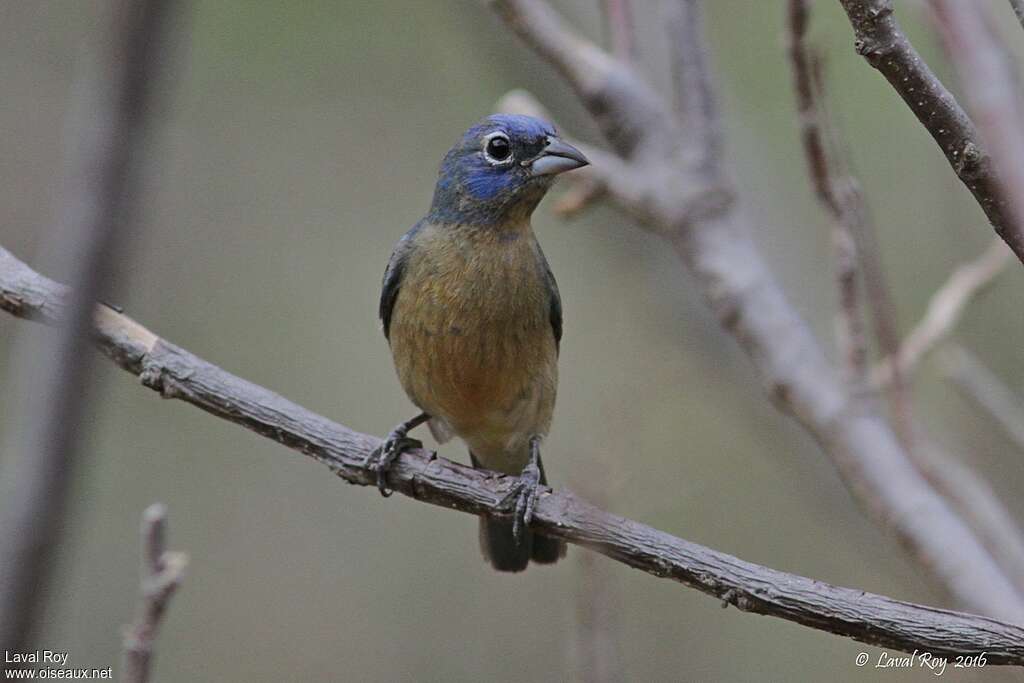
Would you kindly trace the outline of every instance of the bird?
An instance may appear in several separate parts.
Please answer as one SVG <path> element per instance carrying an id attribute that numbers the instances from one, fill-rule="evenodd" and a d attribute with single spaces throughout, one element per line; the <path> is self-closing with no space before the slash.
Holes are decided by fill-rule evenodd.
<path id="1" fill-rule="evenodd" d="M 470 127 L 442 159 L 429 212 L 398 240 L 385 270 L 378 312 L 401 385 L 420 413 L 395 427 L 366 460 L 382 494 L 388 496 L 386 472 L 402 452 L 423 446 L 407 434 L 425 422 L 438 444 L 458 436 L 468 447 L 472 466 L 518 477 L 508 500 L 512 519 L 480 517 L 479 538 L 483 558 L 498 572 L 520 572 L 531 563 L 552 564 L 565 555 L 565 542 L 528 530 L 541 487 L 547 484 L 539 447 L 551 426 L 557 390 L 559 349 L 562 336 L 562 304 L 556 280 L 531 226 L 531 215 L 558 175 L 589 164 L 583 153 L 559 137 L 552 124 L 526 115 L 495 114 Z"/>

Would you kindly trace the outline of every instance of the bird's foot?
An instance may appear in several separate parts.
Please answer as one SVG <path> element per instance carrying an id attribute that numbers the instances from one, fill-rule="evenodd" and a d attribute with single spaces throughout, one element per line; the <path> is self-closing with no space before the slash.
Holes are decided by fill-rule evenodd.
<path id="1" fill-rule="evenodd" d="M 531 463 L 526 466 L 520 475 L 519 480 L 515 486 L 515 506 L 513 528 L 513 535 L 517 544 L 521 543 L 524 531 L 531 523 L 536 503 L 539 496 L 540 478 L 539 468 Z"/>
<path id="2" fill-rule="evenodd" d="M 393 430 L 382 444 L 369 455 L 364 464 L 370 471 L 376 473 L 377 486 L 383 497 L 391 496 L 392 492 L 387 486 L 386 474 L 396 459 L 404 452 L 415 449 L 422 448 L 423 445 L 421 441 L 406 436 Z"/>
<path id="3" fill-rule="evenodd" d="M 428 416 L 424 414 L 402 423 L 392 430 L 379 447 L 370 453 L 363 464 L 371 471 L 375 473 L 377 486 L 382 496 L 389 497 L 393 492 L 387 487 L 386 474 L 396 459 L 404 452 L 411 450 L 423 448 L 422 442 L 407 436 L 409 431 L 426 420 Z"/>
<path id="4" fill-rule="evenodd" d="M 539 439 L 535 438 L 531 440 L 531 455 L 529 461 L 522 471 L 516 483 L 509 494 L 509 501 L 515 500 L 513 528 L 513 535 L 517 544 L 521 543 L 525 531 L 531 523 L 537 501 L 539 497 L 542 476 L 539 464 Z"/>

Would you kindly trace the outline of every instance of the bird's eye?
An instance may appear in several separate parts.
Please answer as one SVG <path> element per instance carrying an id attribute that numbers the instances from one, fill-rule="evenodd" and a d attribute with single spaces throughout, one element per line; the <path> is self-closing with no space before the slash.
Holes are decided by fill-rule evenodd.
<path id="1" fill-rule="evenodd" d="M 484 148 L 485 156 L 493 163 L 499 163 L 507 161 L 511 155 L 511 146 L 508 138 L 502 134 L 495 134 L 486 141 Z"/>

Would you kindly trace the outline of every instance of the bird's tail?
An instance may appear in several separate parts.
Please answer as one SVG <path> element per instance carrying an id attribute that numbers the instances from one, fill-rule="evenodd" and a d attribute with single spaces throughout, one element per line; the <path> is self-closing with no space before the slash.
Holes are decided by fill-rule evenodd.
<path id="1" fill-rule="evenodd" d="M 503 572 L 519 572 L 525 570 L 531 561 L 540 564 L 552 564 L 566 555 L 566 544 L 562 541 L 525 530 L 518 544 L 513 533 L 513 521 L 509 520 L 481 517 L 479 521 L 479 538 L 481 551 L 485 559 L 495 570 Z M 470 452 L 471 459 L 475 467 L 480 467 L 479 460 Z M 546 484 L 546 478 L 541 464 L 541 483 Z"/>

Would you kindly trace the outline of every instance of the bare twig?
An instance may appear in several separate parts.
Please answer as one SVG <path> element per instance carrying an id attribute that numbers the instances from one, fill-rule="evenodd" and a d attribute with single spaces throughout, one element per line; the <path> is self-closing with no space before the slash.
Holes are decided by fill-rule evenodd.
<path id="1" fill-rule="evenodd" d="M 158 629 L 170 599 L 181 584 L 188 561 L 187 554 L 166 550 L 166 506 L 155 504 L 147 508 L 143 514 L 141 532 L 142 544 L 141 597 L 138 616 L 135 623 L 124 629 L 124 665 L 121 680 L 125 683 L 145 683 L 150 680 L 154 644 Z"/>
<path id="2" fill-rule="evenodd" d="M 1010 261 L 1012 254 L 1001 240 L 994 240 L 980 256 L 956 268 L 945 283 L 933 294 L 923 317 L 903 341 L 895 357 L 887 357 L 872 369 L 872 384 L 878 388 L 890 382 L 896 369 L 906 376 L 912 373 L 923 357 L 945 340 L 957 325 L 967 305 L 993 282 Z"/>
<path id="3" fill-rule="evenodd" d="M 594 117 L 608 140 L 619 154 L 628 157 L 660 154 L 651 144 L 648 130 L 653 129 L 666 135 L 661 142 L 662 146 L 676 146 L 684 137 L 671 111 L 652 88 L 644 84 L 637 88 L 632 67 L 615 59 L 593 44 L 568 32 L 561 17 L 545 3 L 534 0 L 525 0 L 517 3 L 495 2 L 494 6 L 510 26 L 566 77 L 590 109 L 605 112 Z"/>
<path id="4" fill-rule="evenodd" d="M 833 220 L 840 305 L 839 340 L 844 341 L 847 375 L 860 385 L 865 382 L 867 351 L 857 293 L 857 268 L 862 272 L 876 339 L 883 354 L 895 353 L 899 346 L 897 314 L 882 262 L 876 228 L 871 218 L 860 184 L 849 171 L 843 142 L 836 126 L 829 115 L 826 102 L 822 58 L 806 45 L 810 0 L 790 0 L 787 16 L 790 39 L 790 53 L 798 111 L 802 125 L 802 135 L 809 172 L 815 193 Z M 896 432 L 907 450 L 913 456 L 912 406 L 908 387 L 898 368 L 887 388 Z"/>
<path id="5" fill-rule="evenodd" d="M 563 490 L 546 492 L 539 500 L 533 523 L 539 531 L 586 547 L 632 567 L 690 586 L 746 611 L 770 615 L 879 646 L 910 651 L 923 649 L 938 655 L 986 652 L 990 664 L 1024 664 L 1024 627 L 979 616 L 912 604 L 857 590 L 839 587 L 755 565 L 595 508 Z M 180 399 L 318 460 L 349 483 L 376 487 L 376 476 L 365 467 L 366 456 L 381 443 L 379 438 L 359 433 L 306 410 L 276 394 L 233 375 L 164 340 L 131 319 L 108 308 L 99 307 L 95 319 L 95 342 L 109 358 L 166 398 Z M 516 479 L 476 470 L 418 450 L 400 457 L 388 475 L 388 488 L 421 501 L 478 515 L 504 516 L 509 514 L 505 501 Z M 66 289 L 36 273 L 0 247 L 0 307 L 20 317 L 56 324 L 66 314 Z M 1011 591 L 1002 595 L 1009 602 L 1015 600 Z"/>
<path id="6" fill-rule="evenodd" d="M 825 141 L 827 133 L 822 130 L 828 121 L 823 121 L 823 104 L 820 100 L 821 93 L 816 92 L 815 62 L 818 57 L 806 43 L 806 33 L 808 28 L 810 0 L 789 0 L 787 7 L 787 25 L 788 49 L 793 76 L 794 90 L 802 143 L 812 187 L 818 199 L 831 215 L 838 220 L 842 216 L 844 208 L 836 194 L 831 176 L 832 171 L 828 155 L 828 147 Z"/>
<path id="7" fill-rule="evenodd" d="M 830 160 L 826 138 L 832 138 L 832 146 L 838 145 L 826 114 L 822 84 L 820 55 L 812 52 L 805 41 L 809 15 L 809 0 L 790 0 L 787 13 L 790 57 L 794 80 L 794 90 L 805 158 L 811 183 L 817 197 L 830 215 L 838 294 L 837 343 L 849 381 L 863 382 L 867 360 L 867 350 L 859 290 L 856 239 L 853 233 L 857 227 L 857 218 L 862 215 L 851 201 L 856 195 L 850 192 L 853 180 L 848 177 L 834 177 L 835 170 Z"/>
<path id="8" fill-rule="evenodd" d="M 1024 451 L 1024 398 L 1008 386 L 1004 382 L 970 351 L 957 345 L 948 345 L 938 352 L 938 359 L 945 375 L 968 397 L 994 418 L 1006 434 L 1020 449 Z"/>
<path id="9" fill-rule="evenodd" d="M 629 61 L 633 59 L 634 53 L 633 27 L 632 10 L 630 0 L 604 0 L 603 5 L 605 22 L 610 38 L 610 42 L 613 54 L 622 61 Z"/>
<path id="10" fill-rule="evenodd" d="M 877 388 L 887 388 L 891 396 L 900 431 L 910 459 L 930 484 L 946 498 L 964 519 L 1009 579 L 1024 592 L 1024 542 L 1019 528 L 987 482 L 959 460 L 943 451 L 924 431 L 914 425 L 906 382 L 918 360 L 952 329 L 969 299 L 1001 270 L 1011 253 L 1000 239 L 996 239 L 991 248 L 977 260 L 957 270 L 935 296 L 923 320 L 901 344 L 896 334 L 895 315 L 890 298 L 885 290 L 885 305 L 872 307 L 882 312 L 882 319 L 892 321 L 878 328 L 879 346 L 885 359 L 871 371 L 871 385 Z M 873 228 L 866 231 L 866 269 L 881 273 L 881 261 Z M 869 288 L 879 277 L 867 275 Z"/>
<path id="11" fill-rule="evenodd" d="M 908 452 L 918 470 L 953 506 L 962 516 L 1011 581 L 1024 591 L 1024 539 L 1012 516 L 999 500 L 989 484 L 964 463 L 946 452 L 920 428 L 915 427 L 913 446 Z M 1001 240 L 994 238 L 991 246 L 977 259 L 956 269 L 947 282 L 935 293 L 922 320 L 911 332 L 895 354 L 888 356 L 871 370 L 871 384 L 881 388 L 896 378 L 909 377 L 920 360 L 925 355 L 951 332 L 965 307 L 1008 263 L 1012 254 Z"/>
<path id="12" fill-rule="evenodd" d="M 723 138 L 721 120 L 718 110 L 716 89 L 712 80 L 711 55 L 703 29 L 702 8 L 699 0 L 676 0 L 668 4 L 666 27 L 669 34 L 670 64 L 675 87 L 676 106 L 682 126 L 686 132 L 684 147 L 693 159 L 687 163 L 694 175 L 705 178 L 709 184 L 722 185 L 722 170 Z"/>
<path id="13" fill-rule="evenodd" d="M 815 338 L 785 296 L 750 237 L 754 230 L 728 201 L 704 204 L 699 211 L 678 198 L 689 189 L 715 187 L 721 196 L 732 197 L 733 190 L 714 169 L 721 164 L 716 156 L 696 155 L 711 164 L 679 166 L 687 157 L 665 132 L 681 128 L 662 119 L 665 108 L 639 74 L 619 63 L 594 45 L 567 30 L 555 13 L 541 0 L 492 0 L 492 4 L 520 35 L 564 74 L 609 138 L 628 130 L 630 146 L 615 145 L 625 159 L 606 153 L 600 158 L 587 152 L 596 167 L 607 163 L 615 172 L 604 171 L 610 197 L 648 229 L 669 239 L 723 324 L 748 353 L 776 405 L 797 418 L 830 455 L 851 491 L 880 524 L 892 531 L 959 602 L 985 613 L 1024 622 L 1024 599 L 966 523 L 922 476 L 881 414 L 854 398 L 825 358 Z M 713 93 L 712 76 L 704 73 L 700 82 Z M 627 177 L 627 188 L 617 187 L 620 177 Z M 638 200 L 633 203 L 619 200 L 623 196 Z M 601 77 L 594 76 L 599 64 Z"/>
<path id="14" fill-rule="evenodd" d="M 859 230 L 855 233 L 868 303 L 878 348 L 884 356 L 898 353 L 900 342 L 896 308 L 883 266 L 877 228 L 870 216 L 859 187 L 854 181 L 846 185 L 853 197 L 850 201 L 854 211 L 860 217 L 856 220 Z M 911 459 L 914 454 L 913 423 L 914 419 L 911 395 L 906 376 L 897 367 L 887 387 L 888 399 L 896 433 Z"/>
<path id="15" fill-rule="evenodd" d="M 6 549 L 0 556 L 0 643 L 12 651 L 25 650 L 41 589 L 49 574 L 51 553 L 59 537 L 70 475 L 75 462 L 82 412 L 88 393 L 89 355 L 80 351 L 88 346 L 93 304 L 110 283 L 110 267 L 119 252 L 118 234 L 130 220 L 134 182 L 132 160 L 144 135 L 164 23 L 173 3 L 169 0 L 122 1 L 110 6 L 111 29 L 103 61 L 92 68 L 97 78 L 80 84 L 74 146 L 67 154 L 67 173 L 61 230 L 52 238 L 50 248 L 74 287 L 69 315 L 62 320 L 62 333 L 36 348 L 22 341 L 11 365 L 21 372 L 13 384 L 21 388 L 23 414 L 14 423 L 23 426 L 7 440 L 1 527 Z"/>
<path id="16" fill-rule="evenodd" d="M 983 142 L 991 155 L 996 176 L 995 181 L 1013 222 L 1013 233 L 1019 235 L 1024 234 L 1024 130 L 1021 126 L 1021 110 L 1016 80 L 991 28 L 986 21 L 987 8 L 974 0 L 930 0 L 947 51 L 960 76 L 960 81 Z"/>
<path id="17" fill-rule="evenodd" d="M 1008 577 L 1019 589 L 1024 590 L 1024 538 L 1014 516 L 1002 503 L 990 484 L 959 458 L 949 452 L 916 424 L 914 463 L 932 485 L 943 494 L 963 517 Z"/>
<path id="18" fill-rule="evenodd" d="M 896 20 L 892 0 L 840 0 L 854 30 L 856 51 L 885 77 L 934 139 L 957 175 L 972 193 L 998 234 L 1011 248 L 1020 260 L 1024 260 L 1024 234 L 1011 217 L 975 126 L 954 98 L 919 55 Z M 954 0 L 949 4 L 957 4 L 961 0 Z"/>
<path id="19" fill-rule="evenodd" d="M 1009 0 L 1010 5 L 1020 24 L 1024 29 L 1024 0 Z"/>

